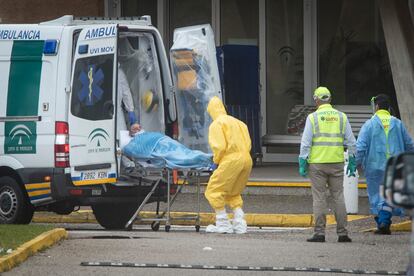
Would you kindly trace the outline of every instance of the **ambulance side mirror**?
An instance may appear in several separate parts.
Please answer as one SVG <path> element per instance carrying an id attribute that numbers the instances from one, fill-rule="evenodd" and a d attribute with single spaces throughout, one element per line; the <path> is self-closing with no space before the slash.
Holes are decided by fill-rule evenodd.
<path id="1" fill-rule="evenodd" d="M 385 173 L 385 177 L 382 189 L 382 194 L 389 204 L 399 207 L 403 207 L 407 209 L 414 209 L 414 153 L 403 153 L 399 155 L 394 157 L 393 157 L 388 160 Z"/>

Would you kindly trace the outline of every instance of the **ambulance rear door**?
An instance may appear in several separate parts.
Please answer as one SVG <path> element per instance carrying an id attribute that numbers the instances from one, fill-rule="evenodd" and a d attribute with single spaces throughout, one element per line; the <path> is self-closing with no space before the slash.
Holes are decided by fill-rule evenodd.
<path id="1" fill-rule="evenodd" d="M 116 182 L 117 173 L 115 138 L 115 113 L 117 74 L 117 37 L 118 29 L 116 24 L 106 24 L 87 27 L 80 32 L 78 41 L 76 46 L 72 72 L 72 89 L 70 98 L 69 125 L 70 163 L 72 180 L 75 186 L 108 183 Z"/>
<path id="2" fill-rule="evenodd" d="M 178 140 L 190 148 L 207 152 L 211 152 L 208 142 L 208 128 L 212 121 L 207 111 L 207 106 L 211 98 L 215 96 L 222 98 L 222 94 L 216 56 L 216 51 L 213 32 L 209 24 L 174 29 L 174 35 L 173 44 L 170 50 L 170 57 L 172 77 L 176 93 L 177 113 L 179 134 Z"/>

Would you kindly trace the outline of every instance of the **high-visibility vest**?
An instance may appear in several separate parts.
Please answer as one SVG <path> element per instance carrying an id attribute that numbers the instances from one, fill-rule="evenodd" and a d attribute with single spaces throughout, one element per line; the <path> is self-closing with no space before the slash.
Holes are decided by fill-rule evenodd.
<path id="1" fill-rule="evenodd" d="M 388 158 L 391 156 L 389 148 L 388 139 L 388 135 L 390 126 L 391 118 L 392 117 L 389 112 L 389 111 L 381 109 L 374 114 L 379 117 L 379 118 L 382 123 L 386 137 L 386 157 Z"/>
<path id="2" fill-rule="evenodd" d="M 308 160 L 309 163 L 337 163 L 344 162 L 344 143 L 345 127 L 347 119 L 345 114 L 335 109 L 329 104 L 323 104 L 316 111 L 309 115 L 312 126 L 313 134 L 311 151 Z"/>

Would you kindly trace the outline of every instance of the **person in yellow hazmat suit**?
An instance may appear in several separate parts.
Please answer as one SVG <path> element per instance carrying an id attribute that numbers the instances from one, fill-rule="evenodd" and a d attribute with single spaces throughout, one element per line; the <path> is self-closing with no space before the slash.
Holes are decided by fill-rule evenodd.
<path id="1" fill-rule="evenodd" d="M 206 232 L 215 233 L 233 233 L 242 234 L 247 232 L 247 226 L 242 208 L 243 202 L 241 194 L 247 183 L 252 167 L 252 160 L 250 155 L 251 145 L 251 141 L 246 124 L 235 118 L 227 114 L 222 101 L 217 97 L 213 97 L 208 104 L 207 110 L 213 121 L 209 128 L 208 140 L 213 153 L 214 170 L 209 181 L 205 192 L 205 196 L 216 213 L 216 225 L 207 225 Z M 226 205 L 233 210 L 234 217 L 232 225 L 229 220 L 225 209 Z"/>

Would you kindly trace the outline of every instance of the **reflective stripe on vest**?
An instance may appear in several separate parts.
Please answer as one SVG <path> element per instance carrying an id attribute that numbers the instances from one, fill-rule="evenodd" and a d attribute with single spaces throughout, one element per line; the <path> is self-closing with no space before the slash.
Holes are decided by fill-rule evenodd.
<path id="1" fill-rule="evenodd" d="M 312 124 L 313 134 L 312 145 L 311 152 L 308 159 L 308 163 L 339 163 L 344 161 L 344 136 L 346 121 L 346 117 L 343 113 L 334 109 L 329 105 L 321 106 L 316 112 L 312 113 L 310 120 Z"/>

